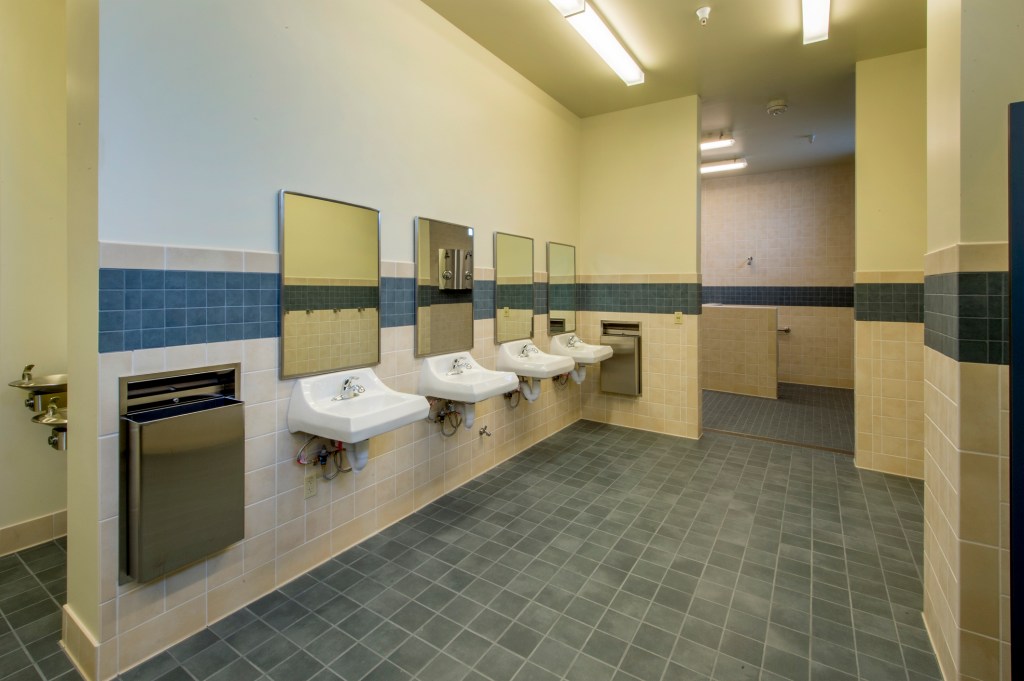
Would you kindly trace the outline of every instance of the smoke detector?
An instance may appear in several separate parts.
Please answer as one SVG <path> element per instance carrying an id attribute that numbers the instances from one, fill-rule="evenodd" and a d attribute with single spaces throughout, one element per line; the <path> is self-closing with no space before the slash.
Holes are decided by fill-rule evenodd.
<path id="1" fill-rule="evenodd" d="M 771 116 L 775 117 L 784 114 L 788 109 L 788 105 L 784 99 L 777 99 L 769 102 L 766 108 L 766 112 Z"/>
<path id="2" fill-rule="evenodd" d="M 710 6 L 704 6 L 696 10 L 696 14 L 698 18 L 699 22 L 702 27 L 707 25 L 711 8 Z"/>

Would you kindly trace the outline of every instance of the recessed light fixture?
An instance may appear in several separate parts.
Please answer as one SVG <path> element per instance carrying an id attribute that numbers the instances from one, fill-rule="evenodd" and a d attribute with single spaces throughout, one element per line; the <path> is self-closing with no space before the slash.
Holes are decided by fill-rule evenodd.
<path id="1" fill-rule="evenodd" d="M 709 163 L 702 164 L 700 168 L 701 174 L 705 174 L 729 171 L 743 169 L 748 166 L 746 159 L 741 158 L 732 160 Z"/>
<path id="2" fill-rule="evenodd" d="M 830 0 L 803 0 L 803 43 L 808 44 L 826 40 L 829 36 L 829 26 Z"/>
<path id="3" fill-rule="evenodd" d="M 701 142 L 700 146 L 701 152 L 731 147 L 735 144 L 735 139 L 730 135 L 726 135 L 723 131 L 717 138 L 708 138 Z"/>
<path id="4" fill-rule="evenodd" d="M 644 83 L 644 73 L 633 59 L 615 37 L 601 18 L 585 0 L 550 0 L 563 16 L 628 86 Z"/>

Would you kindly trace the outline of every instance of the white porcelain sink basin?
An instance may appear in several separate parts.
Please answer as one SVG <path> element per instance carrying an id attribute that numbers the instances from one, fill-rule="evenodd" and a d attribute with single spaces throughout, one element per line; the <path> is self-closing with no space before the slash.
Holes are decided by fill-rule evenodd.
<path id="1" fill-rule="evenodd" d="M 515 390 L 519 384 L 515 374 L 485 369 L 476 362 L 468 352 L 461 352 L 425 358 L 421 370 L 419 386 L 419 392 L 424 395 L 470 404 Z"/>
<path id="2" fill-rule="evenodd" d="M 369 368 L 353 370 L 298 379 L 293 390 L 288 409 L 288 429 L 293 432 L 303 432 L 347 443 L 357 443 L 428 417 L 429 405 L 425 397 L 395 391 L 386 386 Z"/>
<path id="3" fill-rule="evenodd" d="M 542 352 L 530 340 L 522 340 L 502 344 L 499 348 L 495 366 L 500 370 L 513 372 L 520 376 L 528 378 L 548 378 L 569 373 L 575 366 L 575 362 L 570 358 Z"/>
<path id="4" fill-rule="evenodd" d="M 595 364 L 610 358 L 614 352 L 610 346 L 590 344 L 582 341 L 573 332 L 556 336 L 551 339 L 551 353 L 572 358 L 578 364 L 584 365 Z"/>

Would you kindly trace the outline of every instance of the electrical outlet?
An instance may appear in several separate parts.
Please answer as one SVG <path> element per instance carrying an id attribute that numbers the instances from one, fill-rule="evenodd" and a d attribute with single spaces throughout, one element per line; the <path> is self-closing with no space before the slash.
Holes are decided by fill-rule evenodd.
<path id="1" fill-rule="evenodd" d="M 304 478 L 304 498 L 307 499 L 317 495 L 317 476 L 315 475 L 309 475 Z"/>
<path id="2" fill-rule="evenodd" d="M 674 314 L 674 323 L 678 325 L 682 324 L 683 322 L 683 313 L 680 311 L 676 311 Z"/>

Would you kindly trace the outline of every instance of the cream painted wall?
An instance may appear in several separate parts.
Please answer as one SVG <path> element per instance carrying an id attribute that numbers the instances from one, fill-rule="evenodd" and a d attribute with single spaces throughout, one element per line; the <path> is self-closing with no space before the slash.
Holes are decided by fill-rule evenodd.
<path id="1" fill-rule="evenodd" d="M 36 375 L 64 372 L 67 368 L 66 277 L 66 201 L 64 1 L 60 0 L 1 0 L 0 5 L 0 219 L 0 378 L 3 383 L 18 378 L 24 364 L 36 363 Z M 66 456 L 47 447 L 48 428 L 30 422 L 31 413 L 22 405 L 26 393 L 3 385 L 0 396 L 0 528 L 59 511 L 66 507 Z"/>
<path id="2" fill-rule="evenodd" d="M 581 180 L 581 233 L 584 237 L 579 243 L 578 266 L 580 275 L 652 273 L 700 273 L 700 226 L 699 171 L 700 101 L 697 95 L 585 119 L 583 125 Z"/>
<path id="3" fill-rule="evenodd" d="M 895 271 L 923 271 L 927 232 L 926 153 L 926 50 L 914 51 L 858 62 L 856 69 L 856 270 L 864 272 Z"/>
<path id="4" fill-rule="evenodd" d="M 101 15 L 101 132 L 103 155 L 100 174 L 101 240 L 277 251 L 276 192 L 283 188 L 372 206 L 382 211 L 383 260 L 413 260 L 413 216 L 424 215 L 476 227 L 476 263 L 491 263 L 492 232 L 497 230 L 537 237 L 536 249 L 547 239 L 577 243 L 579 219 L 579 119 L 417 0 L 310 0 L 301 4 L 264 0 L 198 0 L 117 2 L 104 0 Z"/>
<path id="5" fill-rule="evenodd" d="M 1024 2 L 970 3 L 959 0 L 928 0 L 928 52 L 928 251 L 932 251 L 959 242 L 1007 241 L 1007 104 L 1024 99 L 1024 42 L 1019 38 L 1024 21 Z"/>
<path id="6" fill-rule="evenodd" d="M 963 3 L 968 10 L 961 15 L 963 59 L 961 63 L 961 164 L 960 173 L 962 194 L 960 242 L 1006 241 L 1008 237 L 1008 104 L 1024 99 L 1024 2 L 1017 1 L 990 3 Z"/>
<path id="7" fill-rule="evenodd" d="M 961 0 L 928 0 L 927 25 L 928 44 L 927 55 L 927 187 L 928 206 L 927 249 L 930 252 L 960 242 L 960 155 L 961 151 L 960 130 L 960 89 L 961 75 L 960 16 Z"/>

